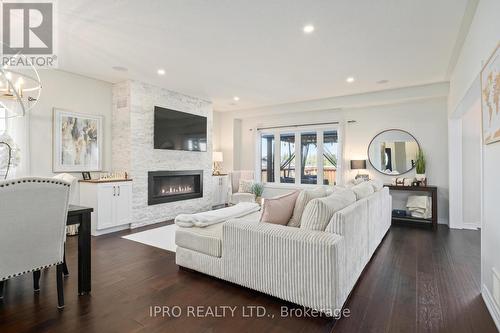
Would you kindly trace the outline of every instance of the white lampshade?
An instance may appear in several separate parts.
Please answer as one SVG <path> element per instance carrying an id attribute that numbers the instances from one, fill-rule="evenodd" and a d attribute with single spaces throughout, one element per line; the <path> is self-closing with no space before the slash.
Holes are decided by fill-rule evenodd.
<path id="1" fill-rule="evenodd" d="M 216 162 L 223 162 L 223 154 L 222 152 L 218 152 L 214 151 L 213 154 L 213 161 Z"/>

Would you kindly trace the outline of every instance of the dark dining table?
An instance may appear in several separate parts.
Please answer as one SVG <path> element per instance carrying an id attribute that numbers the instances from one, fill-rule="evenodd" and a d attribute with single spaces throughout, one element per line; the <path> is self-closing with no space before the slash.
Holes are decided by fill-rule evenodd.
<path id="1" fill-rule="evenodd" d="M 78 231 L 78 294 L 81 295 L 89 294 L 91 291 L 91 213 L 93 212 L 93 208 L 73 205 L 69 205 L 67 220 L 67 225 L 75 225 L 79 224 Z"/>

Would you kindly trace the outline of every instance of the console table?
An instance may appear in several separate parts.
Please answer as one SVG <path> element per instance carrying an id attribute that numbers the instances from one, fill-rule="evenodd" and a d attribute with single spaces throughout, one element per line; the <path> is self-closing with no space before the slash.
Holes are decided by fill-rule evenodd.
<path id="1" fill-rule="evenodd" d="M 437 228 L 438 211 L 437 196 L 437 186 L 403 186 L 387 185 L 383 185 L 393 191 L 402 191 L 419 192 L 423 192 L 428 193 L 432 200 L 432 214 L 430 219 L 418 218 L 409 216 L 401 217 L 396 216 L 392 216 L 392 224 L 408 224 L 410 223 L 422 225 L 429 224 L 435 231 Z"/>

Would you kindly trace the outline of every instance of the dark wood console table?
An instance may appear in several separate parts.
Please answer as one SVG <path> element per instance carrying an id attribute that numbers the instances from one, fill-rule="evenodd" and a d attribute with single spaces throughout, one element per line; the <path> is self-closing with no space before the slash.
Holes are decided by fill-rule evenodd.
<path id="1" fill-rule="evenodd" d="M 396 216 L 392 216 L 392 224 L 408 224 L 410 223 L 422 225 L 429 224 L 435 230 L 437 229 L 438 221 L 437 222 L 438 216 L 437 191 L 437 186 L 403 186 L 387 185 L 383 185 L 393 191 L 403 191 L 420 192 L 424 192 L 430 194 L 432 201 L 432 214 L 430 219 L 418 218 L 409 216 L 401 217 Z"/>

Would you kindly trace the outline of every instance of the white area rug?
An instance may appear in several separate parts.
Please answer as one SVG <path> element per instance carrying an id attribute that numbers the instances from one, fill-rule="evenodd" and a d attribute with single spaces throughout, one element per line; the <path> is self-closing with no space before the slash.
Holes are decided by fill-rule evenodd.
<path id="1" fill-rule="evenodd" d="M 151 246 L 163 249 L 172 252 L 176 252 L 175 237 L 175 233 L 178 227 L 177 225 L 174 224 L 166 226 L 140 232 L 125 236 L 121 237 L 130 240 Z"/>

